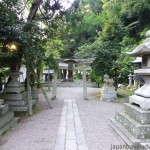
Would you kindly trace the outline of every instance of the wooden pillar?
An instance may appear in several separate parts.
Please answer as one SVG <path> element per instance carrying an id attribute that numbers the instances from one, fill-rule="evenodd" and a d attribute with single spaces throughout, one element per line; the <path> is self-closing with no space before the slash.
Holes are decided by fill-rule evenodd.
<path id="1" fill-rule="evenodd" d="M 54 70 L 54 79 L 53 88 L 52 99 L 55 99 L 56 98 L 57 88 L 57 81 L 58 71 L 56 70 Z"/>
<path id="2" fill-rule="evenodd" d="M 84 62 L 83 67 L 83 99 L 85 100 L 89 99 L 87 97 L 87 90 L 86 77 L 86 66 Z"/>

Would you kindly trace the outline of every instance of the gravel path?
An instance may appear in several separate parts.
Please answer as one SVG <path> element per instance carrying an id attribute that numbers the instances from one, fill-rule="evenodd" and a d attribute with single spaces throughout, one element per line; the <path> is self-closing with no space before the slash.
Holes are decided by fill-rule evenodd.
<path id="1" fill-rule="evenodd" d="M 112 129 L 109 125 L 109 119 L 115 116 L 115 112 L 122 109 L 122 105 L 115 103 L 108 103 L 99 101 L 95 95 L 98 94 L 100 89 L 96 88 L 88 88 L 88 95 L 89 101 L 82 100 L 82 88 L 58 88 L 57 93 L 57 99 L 53 101 L 53 105 L 54 109 L 48 109 L 48 105 L 40 91 L 39 96 L 39 101 L 38 105 L 41 107 L 41 111 L 33 116 L 26 118 L 22 119 L 14 130 L 6 134 L 0 142 L 0 150 L 54 150 L 56 138 L 60 120 L 63 104 L 64 99 L 72 98 L 76 100 L 77 105 L 84 133 L 89 150 L 110 150 L 111 144 L 115 145 L 119 144 L 124 144 L 122 140 L 118 136 Z M 52 91 L 48 92 L 48 96 L 51 97 L 51 92 Z"/>

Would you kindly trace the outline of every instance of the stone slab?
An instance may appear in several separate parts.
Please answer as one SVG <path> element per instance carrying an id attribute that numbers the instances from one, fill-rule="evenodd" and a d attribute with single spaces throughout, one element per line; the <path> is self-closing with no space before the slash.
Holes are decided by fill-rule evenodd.
<path id="1" fill-rule="evenodd" d="M 0 117 L 0 128 L 2 128 L 4 126 L 14 118 L 14 112 L 9 112 Z"/>
<path id="2" fill-rule="evenodd" d="M 0 136 L 2 136 L 6 131 L 15 126 L 18 122 L 19 118 L 17 117 L 14 118 L 4 126 L 1 128 L 0 129 Z"/>
<path id="3" fill-rule="evenodd" d="M 0 97 L 1 98 L 3 98 L 5 100 L 21 100 L 27 97 L 27 91 L 25 91 L 23 92 L 18 94 L 8 93 L 7 94 L 5 93 L 1 94 Z"/>
<path id="4" fill-rule="evenodd" d="M 150 137 L 150 124 L 143 125 L 134 120 L 125 114 L 126 113 L 120 112 L 122 113 L 117 113 L 115 119 L 118 123 L 119 123 L 125 128 L 134 136 L 138 139 L 149 139 Z"/>
<path id="5" fill-rule="evenodd" d="M 150 111 L 145 111 L 140 108 L 140 107 L 134 105 L 128 104 L 130 103 L 125 103 L 124 106 L 124 110 L 125 114 L 126 114 L 133 119 L 142 124 L 150 124 Z"/>
<path id="6" fill-rule="evenodd" d="M 9 111 L 9 107 L 8 104 L 3 104 L 5 105 L 1 105 L 0 108 L 0 116 L 4 115 L 5 114 Z"/>
<path id="7" fill-rule="evenodd" d="M 5 87 L 3 91 L 5 93 L 20 93 L 24 91 L 25 91 L 25 87 Z"/>
<path id="8" fill-rule="evenodd" d="M 133 95 L 129 97 L 129 103 L 132 104 L 136 104 L 140 106 L 142 110 L 148 111 L 149 109 L 150 111 L 150 98 L 145 98 L 137 95 Z"/>

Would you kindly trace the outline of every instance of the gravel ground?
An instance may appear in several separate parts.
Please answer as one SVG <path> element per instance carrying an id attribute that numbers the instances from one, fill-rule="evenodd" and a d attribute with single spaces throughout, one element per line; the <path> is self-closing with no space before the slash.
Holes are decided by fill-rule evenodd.
<path id="1" fill-rule="evenodd" d="M 109 125 L 109 119 L 115 116 L 115 112 L 121 110 L 122 104 L 101 102 L 96 96 L 99 92 L 100 89 L 96 88 L 88 88 L 88 95 L 89 101 L 82 100 L 82 88 L 58 88 L 57 93 L 57 99 L 53 101 L 53 105 L 54 109 L 49 109 L 46 101 L 45 100 L 43 95 L 39 91 L 39 101 L 38 106 L 41 107 L 41 111 L 31 117 L 23 118 L 20 122 L 15 129 L 6 134 L 0 142 L 0 150 L 54 150 L 55 142 L 61 114 L 64 99 L 75 98 L 78 108 L 82 125 L 89 150 L 111 150 L 111 144 L 115 145 L 119 145 L 124 144 L 120 138 L 112 129 Z M 48 97 L 51 97 L 51 92 L 52 91 L 48 92 Z"/>

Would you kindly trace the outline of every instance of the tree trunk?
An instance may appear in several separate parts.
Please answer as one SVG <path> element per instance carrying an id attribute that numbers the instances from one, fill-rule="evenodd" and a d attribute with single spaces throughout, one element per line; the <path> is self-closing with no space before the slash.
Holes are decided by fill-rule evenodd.
<path id="1" fill-rule="evenodd" d="M 30 9 L 30 11 L 28 17 L 28 21 L 32 21 L 35 17 L 37 11 L 42 1 L 43 0 L 34 0 Z"/>

